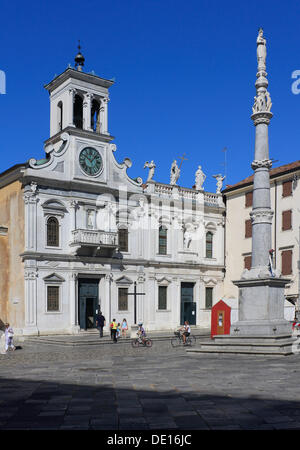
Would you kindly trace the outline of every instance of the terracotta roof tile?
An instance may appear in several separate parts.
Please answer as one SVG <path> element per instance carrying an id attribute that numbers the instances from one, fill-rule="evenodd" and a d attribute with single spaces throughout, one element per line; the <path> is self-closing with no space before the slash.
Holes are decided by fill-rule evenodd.
<path id="1" fill-rule="evenodd" d="M 290 172 L 294 170 L 300 169 L 300 160 L 287 164 L 271 169 L 269 173 L 270 173 L 270 178 L 273 178 L 279 175 Z M 252 175 L 248 177 L 235 184 L 231 185 L 226 185 L 226 188 L 221 192 L 226 194 L 228 192 L 239 188 L 247 185 L 253 183 L 253 181 L 254 175 Z"/>

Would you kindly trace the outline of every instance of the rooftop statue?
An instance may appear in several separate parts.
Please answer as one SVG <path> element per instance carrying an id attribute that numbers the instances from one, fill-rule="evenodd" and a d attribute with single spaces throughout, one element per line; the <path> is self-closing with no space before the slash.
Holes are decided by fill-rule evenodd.
<path id="1" fill-rule="evenodd" d="M 153 178 L 156 166 L 153 160 L 150 162 L 146 161 L 144 165 L 144 169 L 147 168 L 149 168 L 148 179 L 147 177 L 146 183 L 148 183 Z"/>
<path id="2" fill-rule="evenodd" d="M 170 178 L 170 185 L 176 185 L 177 182 L 179 178 L 180 174 L 180 170 L 177 165 L 177 161 L 175 160 L 174 160 L 171 167 Z"/>
<path id="3" fill-rule="evenodd" d="M 206 178 L 206 176 L 203 172 L 202 169 L 203 168 L 199 165 L 197 170 L 195 174 L 195 188 L 198 190 L 203 190 L 203 184 Z"/>

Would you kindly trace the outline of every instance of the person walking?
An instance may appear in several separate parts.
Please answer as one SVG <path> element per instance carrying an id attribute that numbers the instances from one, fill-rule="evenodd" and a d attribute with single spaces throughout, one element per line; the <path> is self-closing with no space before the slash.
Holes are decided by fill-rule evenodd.
<path id="1" fill-rule="evenodd" d="M 13 329 L 8 322 L 5 325 L 5 353 L 7 353 L 8 349 L 9 348 L 11 348 L 14 352 L 15 348 L 15 347 L 13 343 L 13 339 L 14 333 Z"/>
<path id="2" fill-rule="evenodd" d="M 117 326 L 118 326 L 115 319 L 113 319 L 112 324 L 112 329 L 111 327 L 112 332 L 113 342 L 116 343 L 117 341 L 117 336 L 116 338 L 117 330 Z"/>
<path id="3" fill-rule="evenodd" d="M 101 311 L 97 314 L 96 319 L 96 326 L 99 330 L 100 335 L 99 336 L 101 339 L 103 336 L 103 327 L 105 326 L 106 322 L 105 318 L 102 313 Z"/>
<path id="4" fill-rule="evenodd" d="M 122 332 L 122 338 L 126 338 L 127 330 L 128 332 L 128 327 L 127 320 L 124 318 L 122 322 L 121 330 Z"/>

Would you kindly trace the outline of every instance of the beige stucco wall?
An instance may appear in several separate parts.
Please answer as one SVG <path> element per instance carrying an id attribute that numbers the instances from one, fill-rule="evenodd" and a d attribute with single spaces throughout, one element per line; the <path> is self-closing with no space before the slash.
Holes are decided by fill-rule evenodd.
<path id="1" fill-rule="evenodd" d="M 20 182 L 16 181 L 0 189 L 0 226 L 8 229 L 7 234 L 0 235 L 0 321 L 4 322 L 8 321 L 15 329 L 24 327 L 24 267 L 20 255 L 24 250 L 24 206 L 22 186 Z"/>
<path id="2" fill-rule="evenodd" d="M 281 254 L 282 250 L 289 248 L 293 250 L 293 273 L 285 278 L 289 278 L 292 282 L 285 288 L 285 295 L 290 296 L 298 296 L 298 271 L 297 264 L 299 257 L 300 195 L 300 182 L 298 181 L 293 183 L 293 192 L 292 196 L 286 197 L 282 197 L 282 181 L 289 180 L 293 177 L 290 173 L 285 175 L 271 180 L 271 207 L 274 212 L 272 227 L 272 248 L 276 250 L 276 266 L 281 272 Z M 245 207 L 245 193 L 253 190 L 252 186 L 242 187 L 234 191 L 227 194 L 226 207 L 226 273 L 224 281 L 224 299 L 237 298 L 238 294 L 238 289 L 231 281 L 239 279 L 244 269 L 244 256 L 251 253 L 252 238 L 245 238 L 245 220 L 250 219 L 249 214 L 253 207 Z M 292 230 L 282 231 L 282 211 L 292 209 Z M 275 224 L 276 226 L 276 245 L 275 242 Z M 276 221 L 275 218 L 275 208 L 276 210 Z"/>

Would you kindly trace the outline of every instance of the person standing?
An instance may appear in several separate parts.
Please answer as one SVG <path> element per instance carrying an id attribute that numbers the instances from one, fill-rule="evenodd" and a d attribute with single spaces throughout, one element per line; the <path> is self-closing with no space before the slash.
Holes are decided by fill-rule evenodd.
<path id="1" fill-rule="evenodd" d="M 100 336 L 98 337 L 102 338 L 103 336 L 103 327 L 105 326 L 106 322 L 105 318 L 102 313 L 101 311 L 97 314 L 96 319 L 96 326 L 99 330 Z"/>
<path id="2" fill-rule="evenodd" d="M 13 343 L 13 339 L 14 333 L 13 328 L 8 324 L 10 323 L 6 323 L 5 326 L 5 353 L 7 353 L 9 347 L 13 349 L 11 350 L 15 350 L 15 347 Z"/>
<path id="3" fill-rule="evenodd" d="M 128 326 L 127 321 L 124 317 L 121 328 L 122 332 L 122 338 L 126 338 L 127 330 L 128 332 Z"/>
<path id="4" fill-rule="evenodd" d="M 117 335 L 116 337 L 117 332 L 117 328 L 118 326 L 115 319 L 113 319 L 112 324 L 112 328 L 111 328 L 113 340 L 114 343 L 118 342 L 117 341 Z"/>

